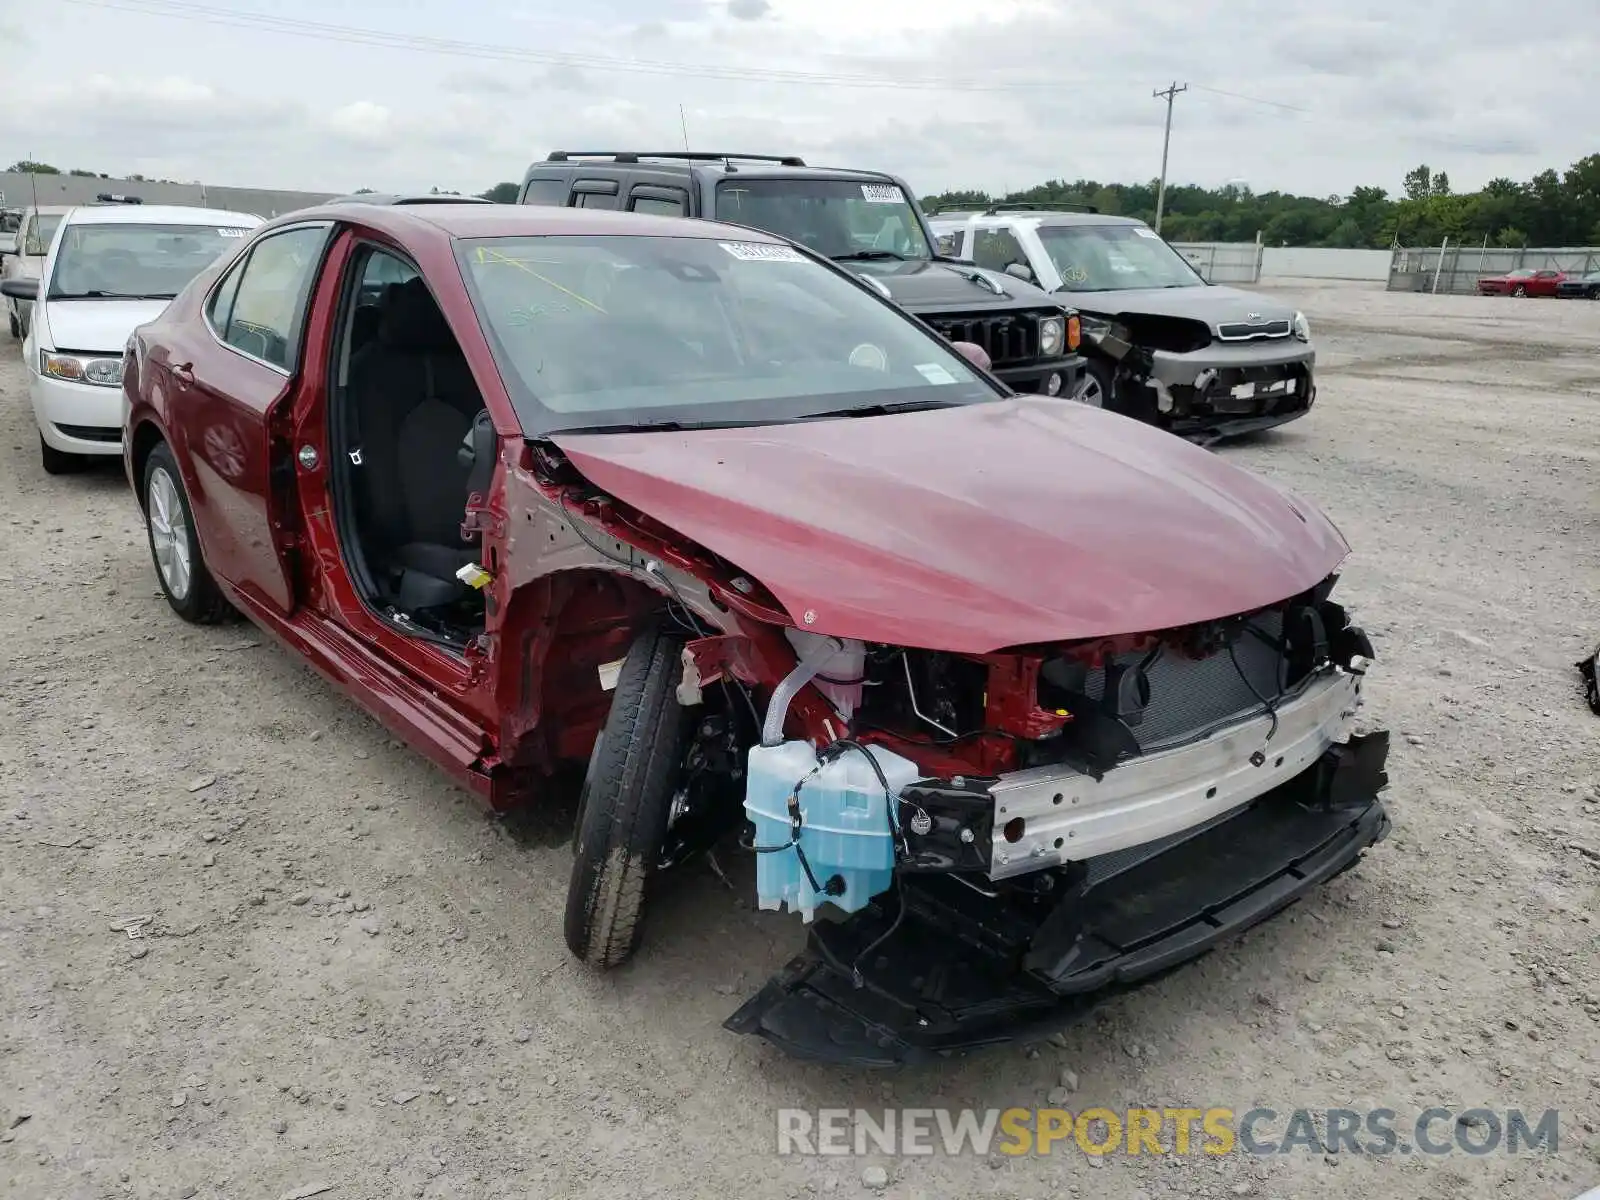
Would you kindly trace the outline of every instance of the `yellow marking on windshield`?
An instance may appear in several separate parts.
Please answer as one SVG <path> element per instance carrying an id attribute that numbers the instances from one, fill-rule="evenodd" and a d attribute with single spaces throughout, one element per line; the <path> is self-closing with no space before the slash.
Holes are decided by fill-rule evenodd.
<path id="1" fill-rule="evenodd" d="M 477 259 L 480 264 L 501 263 L 514 266 L 602 315 L 607 315 L 604 308 L 585 297 L 550 279 L 541 273 L 534 270 L 523 261 L 509 257 L 499 251 L 480 246 L 476 250 Z"/>

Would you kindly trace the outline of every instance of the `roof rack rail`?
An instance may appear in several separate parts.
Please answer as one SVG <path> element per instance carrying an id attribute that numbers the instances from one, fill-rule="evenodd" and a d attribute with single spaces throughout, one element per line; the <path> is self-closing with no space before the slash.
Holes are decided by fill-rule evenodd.
<path id="1" fill-rule="evenodd" d="M 791 167 L 803 167 L 807 165 L 799 156 L 782 156 L 721 152 L 691 151 L 640 152 L 636 151 L 571 151 L 557 150 L 549 153 L 546 161 L 561 162 L 582 158 L 608 158 L 618 163 L 637 163 L 644 159 L 672 159 L 690 161 L 711 161 L 730 160 L 768 162 Z"/>
<path id="2" fill-rule="evenodd" d="M 985 215 L 996 215 L 1003 212 L 1025 211 L 1048 212 L 1079 212 L 1098 214 L 1098 208 L 1092 205 L 1067 203 L 1006 202 L 992 205 L 985 211 Z"/>

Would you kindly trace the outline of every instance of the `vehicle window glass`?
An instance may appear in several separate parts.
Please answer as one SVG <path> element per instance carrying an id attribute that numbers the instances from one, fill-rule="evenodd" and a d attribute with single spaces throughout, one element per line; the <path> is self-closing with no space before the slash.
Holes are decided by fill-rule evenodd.
<path id="1" fill-rule="evenodd" d="M 51 299 L 110 298 L 171 299 L 224 252 L 240 245 L 247 231 L 236 226 L 130 222 L 81 222 L 69 224 L 63 232 L 47 294 Z"/>
<path id="2" fill-rule="evenodd" d="M 268 236 L 254 246 L 241 280 L 223 339 L 239 350 L 285 369 L 291 369 L 298 355 L 304 310 L 319 263 L 326 232 L 322 227 L 306 227 Z"/>
<path id="3" fill-rule="evenodd" d="M 220 334 L 226 330 L 231 314 L 235 298 L 244 269 L 245 261 L 241 260 L 229 272 L 221 284 L 213 293 L 207 309 L 207 314 L 213 329 Z"/>
<path id="4" fill-rule="evenodd" d="M 363 291 L 371 290 L 375 292 L 391 284 L 402 284 L 415 277 L 418 273 L 412 266 L 399 258 L 381 251 L 372 253 L 364 266 L 361 284 Z"/>
<path id="5" fill-rule="evenodd" d="M 1083 292 L 1205 286 L 1205 281 L 1184 257 L 1145 225 L 1095 225 L 1042 226 L 1037 234 L 1062 279 L 1061 291 Z"/>
<path id="6" fill-rule="evenodd" d="M 990 270 L 1002 271 L 1010 264 L 1029 265 L 1026 254 L 1015 236 L 1007 228 L 993 229 L 979 229 L 976 233 L 972 257 L 977 266 Z"/>
<path id="7" fill-rule="evenodd" d="M 674 216 L 686 215 L 686 198 L 673 199 L 657 196 L 634 195 L 630 201 L 630 209 L 634 212 Z"/>
<path id="8" fill-rule="evenodd" d="M 575 192 L 573 199 L 573 206 L 580 207 L 591 207 L 607 209 L 615 209 L 617 205 L 617 197 L 615 193 L 607 193 L 588 191 Z"/>
<path id="9" fill-rule="evenodd" d="M 829 257 L 878 252 L 905 258 L 928 259 L 933 252 L 909 198 L 898 185 L 885 182 L 818 179 L 797 177 L 780 179 L 736 179 L 719 181 L 716 194 L 716 218 L 761 229 L 803 244 Z"/>
<path id="10" fill-rule="evenodd" d="M 565 202 L 568 194 L 568 181 L 563 178 L 544 178 L 528 180 L 521 202 L 525 204 L 562 206 Z"/>
<path id="11" fill-rule="evenodd" d="M 797 419 L 813 413 L 884 403 L 960 404 L 997 398 L 998 393 L 946 342 L 848 278 L 787 246 L 726 240 L 608 235 L 498 238 L 462 242 L 459 250 L 479 317 L 527 433 L 667 420 L 681 423 Z"/>
<path id="12" fill-rule="evenodd" d="M 960 257 L 963 237 L 961 232 L 938 235 L 936 239 L 937 251 L 940 255 L 948 257 Z"/>
<path id="13" fill-rule="evenodd" d="M 62 219 L 62 214 L 34 215 L 27 223 L 22 253 L 27 256 L 43 256 L 48 254 L 53 239 Z"/>

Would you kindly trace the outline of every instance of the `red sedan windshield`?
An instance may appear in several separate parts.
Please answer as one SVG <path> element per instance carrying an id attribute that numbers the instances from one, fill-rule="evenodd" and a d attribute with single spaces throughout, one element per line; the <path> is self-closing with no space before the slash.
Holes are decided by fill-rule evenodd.
<path id="1" fill-rule="evenodd" d="M 939 406 L 995 399 L 999 394 L 957 352 L 851 278 L 779 243 L 680 237 L 548 236 L 487 239 L 461 243 L 460 255 L 475 303 L 527 433 L 638 423 L 741 423 L 796 419 L 823 411 L 919 401 Z"/>

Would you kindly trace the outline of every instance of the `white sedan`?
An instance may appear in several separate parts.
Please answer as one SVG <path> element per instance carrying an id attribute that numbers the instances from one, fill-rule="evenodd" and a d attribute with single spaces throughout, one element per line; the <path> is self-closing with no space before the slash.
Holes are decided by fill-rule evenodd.
<path id="1" fill-rule="evenodd" d="M 7 297 L 34 302 L 23 349 L 30 376 L 30 395 L 39 431 L 42 465 L 49 474 L 60 474 L 80 466 L 88 457 L 121 454 L 121 385 L 123 348 L 135 327 L 155 318 L 189 281 L 221 255 L 243 245 L 247 232 L 262 223 L 260 216 L 199 208 L 129 205 L 77 207 L 65 215 L 57 229 L 38 280 L 8 278 L 0 287 Z"/>

